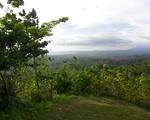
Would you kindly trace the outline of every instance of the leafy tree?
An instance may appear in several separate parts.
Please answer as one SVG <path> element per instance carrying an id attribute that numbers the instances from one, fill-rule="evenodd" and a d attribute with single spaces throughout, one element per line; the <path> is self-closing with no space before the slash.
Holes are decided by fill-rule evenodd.
<path id="1" fill-rule="evenodd" d="M 24 1 L 22 0 L 7 0 L 7 3 L 12 5 L 14 7 L 18 7 L 24 5 Z"/>
<path id="2" fill-rule="evenodd" d="M 25 25 L 21 22 L 19 18 L 16 17 L 18 16 L 11 11 L 7 11 L 6 15 L 0 19 L 0 67 L 1 85 L 1 95 L 2 107 L 7 107 L 9 102 L 10 102 L 11 93 L 12 89 L 8 86 L 12 86 L 12 84 L 11 69 L 15 68 L 27 60 L 27 54 L 25 51 L 25 45 L 27 45 L 23 43 L 26 41 L 28 41 L 28 36 L 25 32 Z"/>
<path id="3" fill-rule="evenodd" d="M 67 17 L 63 17 L 57 20 L 56 20 L 49 22 L 44 23 L 41 25 L 39 24 L 39 20 L 36 12 L 33 8 L 28 14 L 23 8 L 22 12 L 17 13 L 13 12 L 13 8 L 9 7 L 7 7 L 7 9 L 6 14 L 2 17 L 0 19 L 0 77 L 1 83 L 0 90 L 1 88 L 0 96 L 0 100 L 2 104 L 3 107 L 7 107 L 9 105 L 11 93 L 12 90 L 11 87 L 13 83 L 11 70 L 17 68 L 21 65 L 27 62 L 28 62 L 29 59 L 33 58 L 33 62 L 32 67 L 33 67 L 35 72 L 36 82 L 37 89 L 39 89 L 39 81 L 37 75 L 38 75 L 37 66 L 38 64 L 36 60 L 39 56 L 44 55 L 49 52 L 47 50 L 43 49 L 47 46 L 50 41 L 42 40 L 46 37 L 52 35 L 52 28 L 61 22 L 65 22 L 69 19 Z M 24 5 L 24 1 L 22 0 L 8 0 L 8 2 L 7 3 L 12 5 L 13 7 L 17 8 L 22 5 Z M 2 10 L 5 10 L 5 6 L 1 3 L 0 6 Z"/>
<path id="4" fill-rule="evenodd" d="M 32 58 L 33 58 L 33 64 L 32 64 L 35 74 L 36 85 L 38 90 L 40 89 L 39 82 L 37 66 L 38 66 L 38 57 L 44 55 L 48 53 L 48 50 L 42 49 L 45 48 L 47 46 L 50 41 L 48 40 L 44 40 L 45 37 L 53 35 L 52 34 L 52 28 L 61 22 L 64 22 L 69 19 L 67 17 L 63 17 L 57 20 L 52 21 L 50 22 L 44 23 L 41 25 L 39 25 L 39 21 L 35 10 L 33 8 L 32 11 L 27 14 L 26 14 L 24 9 L 20 14 L 23 18 L 24 23 L 26 27 L 26 31 L 29 36 L 29 40 L 30 40 L 27 45 L 26 50 L 29 54 L 27 55 Z"/>
<path id="5" fill-rule="evenodd" d="M 55 79 L 56 83 L 55 88 L 59 94 L 63 94 L 66 93 L 66 94 L 71 92 L 72 88 L 72 80 L 71 82 L 72 78 L 72 77 L 70 73 L 71 73 L 69 66 L 66 64 L 64 64 L 63 67 L 62 66 L 56 74 Z"/>
<path id="6" fill-rule="evenodd" d="M 78 78 L 79 79 L 75 80 L 75 85 L 74 85 L 76 90 L 76 94 L 80 95 L 81 94 L 90 93 L 92 90 L 92 74 L 90 74 L 89 70 L 85 69 L 80 71 L 79 72 Z"/>

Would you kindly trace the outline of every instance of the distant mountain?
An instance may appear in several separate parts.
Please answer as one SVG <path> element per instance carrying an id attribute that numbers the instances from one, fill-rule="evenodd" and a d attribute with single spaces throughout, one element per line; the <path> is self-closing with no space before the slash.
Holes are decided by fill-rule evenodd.
<path id="1" fill-rule="evenodd" d="M 148 55 L 149 57 L 150 53 L 150 47 L 145 47 L 146 46 L 142 47 L 138 47 L 127 50 L 121 50 L 105 51 L 76 51 L 60 52 L 53 52 L 52 55 L 63 55 L 67 56 L 65 55 L 70 56 L 71 54 L 71 56 L 73 55 L 81 57 L 80 56 L 86 57 L 85 56 L 89 57 L 87 56 L 96 57 L 108 57 L 123 56 L 135 56 Z"/>

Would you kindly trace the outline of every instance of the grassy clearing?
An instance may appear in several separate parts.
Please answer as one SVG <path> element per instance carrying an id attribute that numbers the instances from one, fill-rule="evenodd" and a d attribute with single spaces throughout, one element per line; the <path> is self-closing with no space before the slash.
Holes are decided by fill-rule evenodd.
<path id="1" fill-rule="evenodd" d="M 36 104 L 32 103 L 32 104 L 24 108 L 16 109 L 14 108 L 11 112 L 5 113 L 7 112 L 2 112 L 0 115 L 0 120 L 111 120 L 109 119 L 116 120 L 150 120 L 150 112 L 147 111 L 143 109 L 121 101 L 118 101 L 107 98 L 93 98 L 69 96 L 70 97 L 64 96 L 59 96 L 58 98 L 57 96 L 53 102 L 51 102 Z"/>

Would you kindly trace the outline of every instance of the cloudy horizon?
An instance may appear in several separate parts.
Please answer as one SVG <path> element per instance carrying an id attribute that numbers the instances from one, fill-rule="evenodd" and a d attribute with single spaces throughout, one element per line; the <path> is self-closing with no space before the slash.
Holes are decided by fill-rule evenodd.
<path id="1" fill-rule="evenodd" d="M 60 0 L 31 0 L 25 0 L 25 8 L 28 9 L 35 8 L 37 11 L 40 18 L 41 22 L 45 22 L 57 19 L 63 16 L 69 17 L 69 21 L 65 23 L 58 25 L 53 31 L 54 34 L 52 38 L 52 43 L 48 47 L 49 50 L 54 52 L 59 51 L 81 51 L 104 50 L 125 50 L 141 46 L 150 46 L 150 9 L 149 4 L 150 6 L 150 0 Z"/>

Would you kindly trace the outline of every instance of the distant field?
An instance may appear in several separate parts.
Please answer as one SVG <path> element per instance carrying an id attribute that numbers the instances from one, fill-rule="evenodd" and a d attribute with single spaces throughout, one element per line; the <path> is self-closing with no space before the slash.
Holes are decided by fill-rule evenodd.
<path id="1" fill-rule="evenodd" d="M 96 56 L 91 56 L 88 54 L 86 55 L 73 54 L 69 55 L 54 55 L 48 56 L 54 59 L 49 63 L 48 67 L 49 66 L 52 69 L 57 68 L 63 64 L 63 63 L 67 63 L 70 64 L 74 63 L 73 56 L 76 56 L 81 67 L 86 67 L 94 65 L 100 65 L 107 64 L 111 66 L 119 66 L 132 64 L 147 63 L 145 62 L 149 63 L 150 59 L 150 55 L 142 55 L 126 56 L 98 56 L 94 55 Z"/>
<path id="2" fill-rule="evenodd" d="M 0 114 L 0 120 L 150 120 L 150 112 L 147 111 L 143 109 L 130 104 L 125 103 L 125 102 L 113 100 L 108 98 L 96 98 L 76 97 L 69 97 L 63 96 L 65 97 L 59 97 L 55 99 L 53 103 L 42 103 L 38 105 L 34 105 L 33 103 L 32 107 L 27 107 L 29 108 L 19 110 L 15 109 L 10 113 L 5 114 L 3 113 Z"/>

